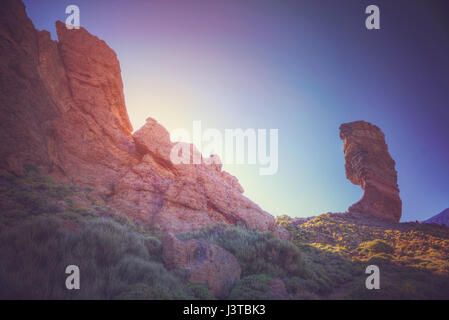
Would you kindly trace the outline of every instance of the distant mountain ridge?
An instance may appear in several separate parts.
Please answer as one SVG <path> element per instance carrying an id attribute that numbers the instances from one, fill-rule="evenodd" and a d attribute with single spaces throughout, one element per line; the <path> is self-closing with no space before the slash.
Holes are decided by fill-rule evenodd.
<path id="1" fill-rule="evenodd" d="M 449 227 L 449 208 L 448 208 L 443 211 L 427 220 L 423 221 L 426 223 L 435 223 L 445 225 Z"/>

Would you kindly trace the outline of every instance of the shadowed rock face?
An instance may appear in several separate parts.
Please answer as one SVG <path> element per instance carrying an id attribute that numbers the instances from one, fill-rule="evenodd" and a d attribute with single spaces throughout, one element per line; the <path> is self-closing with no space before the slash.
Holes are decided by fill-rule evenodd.
<path id="1" fill-rule="evenodd" d="M 18 0 L 3 0 L 0 15 L 0 130 L 2 138 L 0 149 L 0 168 L 20 174 L 24 164 L 37 165 L 40 170 L 58 179 L 93 188 L 114 208 L 133 218 L 173 232 L 190 231 L 219 222 L 245 225 L 252 229 L 276 232 L 281 235 L 283 230 L 277 230 L 273 217 L 243 195 L 243 189 L 236 178 L 223 171 L 219 162 L 190 165 L 175 165 L 170 160 L 169 154 L 172 146 L 167 130 L 150 117 L 144 126 L 134 134 L 126 110 L 120 66 L 115 53 L 105 42 L 92 35 L 86 29 L 68 30 L 62 22 L 56 22 L 58 41 L 53 41 L 47 31 L 37 31 L 27 16 L 22 2 Z"/>
<path id="2" fill-rule="evenodd" d="M 196 240 L 181 241 L 171 234 L 167 234 L 163 240 L 163 256 L 164 264 L 168 270 L 181 269 L 186 271 L 189 279 L 192 283 L 196 283 L 203 284 L 208 287 L 213 294 L 218 298 L 223 298 L 227 297 L 235 282 L 240 279 L 241 269 L 236 259 L 231 253 L 216 245 Z"/>
<path id="3" fill-rule="evenodd" d="M 395 163 L 389 154 L 384 135 L 380 129 L 376 126 L 364 121 L 357 121 L 340 125 L 340 136 L 344 143 L 343 149 L 346 161 L 345 165 L 347 178 L 354 184 L 359 185 L 363 188 L 364 194 L 361 200 L 350 207 L 347 211 L 369 214 L 388 221 L 399 222 L 402 211 L 402 204 L 399 194 L 399 189 L 397 183 L 397 173 L 395 169 Z"/>

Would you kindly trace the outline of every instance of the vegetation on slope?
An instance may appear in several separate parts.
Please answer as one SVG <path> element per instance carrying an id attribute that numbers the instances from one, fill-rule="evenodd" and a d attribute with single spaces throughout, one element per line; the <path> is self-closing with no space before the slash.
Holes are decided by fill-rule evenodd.
<path id="1" fill-rule="evenodd" d="M 292 243 L 278 238 L 269 232 L 256 232 L 241 227 L 231 226 L 224 224 L 217 224 L 213 226 L 204 228 L 198 231 L 186 234 L 180 237 L 183 239 L 196 239 L 216 244 L 233 254 L 237 259 L 242 270 L 242 276 L 258 274 L 265 274 L 274 277 L 301 276 L 304 272 L 304 265 L 300 249 Z"/>
<path id="2" fill-rule="evenodd" d="M 323 295 L 330 298 L 377 299 L 449 299 L 449 229 L 443 226 L 418 223 L 411 223 L 391 224 L 368 217 L 352 216 L 348 214 L 324 214 L 317 217 L 308 219 L 295 225 L 295 220 L 287 217 L 279 217 L 277 222 L 290 230 L 294 235 L 293 243 L 307 251 L 313 265 L 309 265 L 309 270 L 317 270 L 321 265 L 323 273 L 329 276 L 329 288 Z M 372 264 L 377 265 L 381 272 L 381 290 L 366 290 L 365 285 L 365 268 Z"/>
<path id="3" fill-rule="evenodd" d="M 101 199 L 94 199 L 93 191 L 55 182 L 49 177 L 40 175 L 34 167 L 26 167 L 24 176 L 20 178 L 6 172 L 1 172 L 0 179 L 1 208 L 0 221 L 0 298 L 39 299 L 201 299 L 212 298 L 207 289 L 202 286 L 189 283 L 179 275 L 167 271 L 162 264 L 161 240 L 159 234 L 154 230 L 142 228 L 107 207 Z M 74 264 L 81 269 L 82 289 L 70 291 L 65 288 L 65 267 Z"/>
<path id="4" fill-rule="evenodd" d="M 161 235 L 159 231 L 146 225 L 139 225 L 107 206 L 106 202 L 92 190 L 54 181 L 50 177 L 41 175 L 34 166 L 26 166 L 23 176 L 18 177 L 6 172 L 0 172 L 0 298 L 63 299 L 209 299 L 213 298 L 205 286 L 190 283 L 182 272 L 169 272 L 162 263 Z M 297 220 L 279 216 L 277 222 L 293 234 L 293 241 L 282 240 L 269 233 L 254 232 L 241 227 L 219 224 L 181 235 L 183 239 L 197 239 L 221 246 L 236 257 L 242 269 L 242 278 L 233 287 L 228 299 L 266 299 L 277 298 L 271 291 L 270 284 L 272 280 L 284 282 L 287 295 L 292 299 L 449 299 L 449 227 L 416 223 L 394 224 L 342 214 L 326 214 L 313 218 Z M 82 271 L 82 290 L 70 291 L 65 288 L 65 267 L 72 264 L 78 265 Z M 366 267 L 372 264 L 379 266 L 381 273 L 381 290 L 369 290 L 365 289 Z"/>

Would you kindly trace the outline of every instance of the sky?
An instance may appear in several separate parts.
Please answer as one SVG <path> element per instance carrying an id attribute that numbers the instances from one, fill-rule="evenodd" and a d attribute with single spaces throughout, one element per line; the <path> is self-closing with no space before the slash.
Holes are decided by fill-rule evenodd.
<path id="1" fill-rule="evenodd" d="M 178 0 L 143 1 L 91 0 L 24 0 L 28 14 L 37 28 L 51 31 L 53 39 L 57 39 L 54 24 L 56 20 L 66 21 L 65 7 L 74 3 L 80 8 L 81 26 L 105 41 L 116 52 L 121 65 L 125 97 L 129 116 L 135 130 L 139 129 L 148 117 L 154 118 L 169 130 L 184 128 L 192 132 L 192 122 L 200 120 L 203 128 L 230 129 L 236 128 L 279 129 L 279 168 L 276 175 L 260 176 L 257 165 L 225 165 L 224 169 L 237 177 L 245 190 L 245 195 L 272 214 L 305 217 L 327 212 L 343 212 L 363 195 L 361 187 L 352 184 L 345 178 L 343 144 L 339 137 L 339 126 L 348 121 L 365 120 L 379 126 L 385 134 L 390 153 L 395 161 L 403 207 L 402 221 L 424 220 L 449 207 L 449 2 L 442 0 L 421 1 L 415 0 L 338 0 L 283 0 Z M 365 7 L 374 3 L 380 7 L 380 30 L 367 30 L 365 26 Z"/>

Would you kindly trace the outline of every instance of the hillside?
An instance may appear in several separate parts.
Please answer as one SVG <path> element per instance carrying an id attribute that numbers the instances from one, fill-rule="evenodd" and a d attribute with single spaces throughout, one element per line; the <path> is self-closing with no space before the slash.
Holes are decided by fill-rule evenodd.
<path id="1" fill-rule="evenodd" d="M 335 291 L 330 293 L 330 297 L 339 298 L 346 298 L 415 299 L 442 298 L 447 299 L 449 295 L 448 285 L 449 275 L 449 228 L 443 226 L 431 225 L 420 223 L 390 223 L 368 216 L 329 213 L 306 219 L 292 219 L 288 217 L 278 217 L 278 223 L 284 226 L 294 234 L 293 242 L 300 247 L 316 254 L 322 259 L 323 267 L 341 284 L 335 286 Z M 385 285 L 378 292 L 366 290 L 363 285 L 364 269 L 371 264 L 378 265 L 384 278 L 380 281 Z"/>
<path id="2" fill-rule="evenodd" d="M 434 223 L 448 226 L 449 228 L 449 208 L 445 210 L 444 210 L 438 214 L 424 221 L 426 223 Z"/>
<path id="3" fill-rule="evenodd" d="M 103 199 L 96 197 L 93 190 L 55 181 L 50 177 L 39 173 L 36 167 L 26 166 L 22 178 L 3 171 L 0 177 L 0 269 L 0 298 L 62 299 L 215 299 L 205 285 L 192 283 L 184 269 L 168 270 L 163 261 L 163 237 L 161 231 L 145 224 L 136 223 L 106 205 Z M 185 241 L 192 239 L 220 246 L 235 256 L 241 269 L 241 278 L 234 283 L 225 299 L 449 299 L 449 227 L 417 223 L 388 223 L 368 217 L 363 219 L 346 214 L 325 214 L 317 217 L 298 221 L 287 217 L 279 217 L 276 222 L 292 232 L 293 238 L 291 242 L 279 239 L 268 232 L 259 232 L 240 227 L 218 224 L 193 232 L 180 234 L 179 239 Z M 65 265 L 77 261 L 83 271 L 83 290 L 76 292 L 63 289 Z M 365 267 L 370 264 L 379 265 L 381 272 L 381 290 L 365 290 Z"/>

